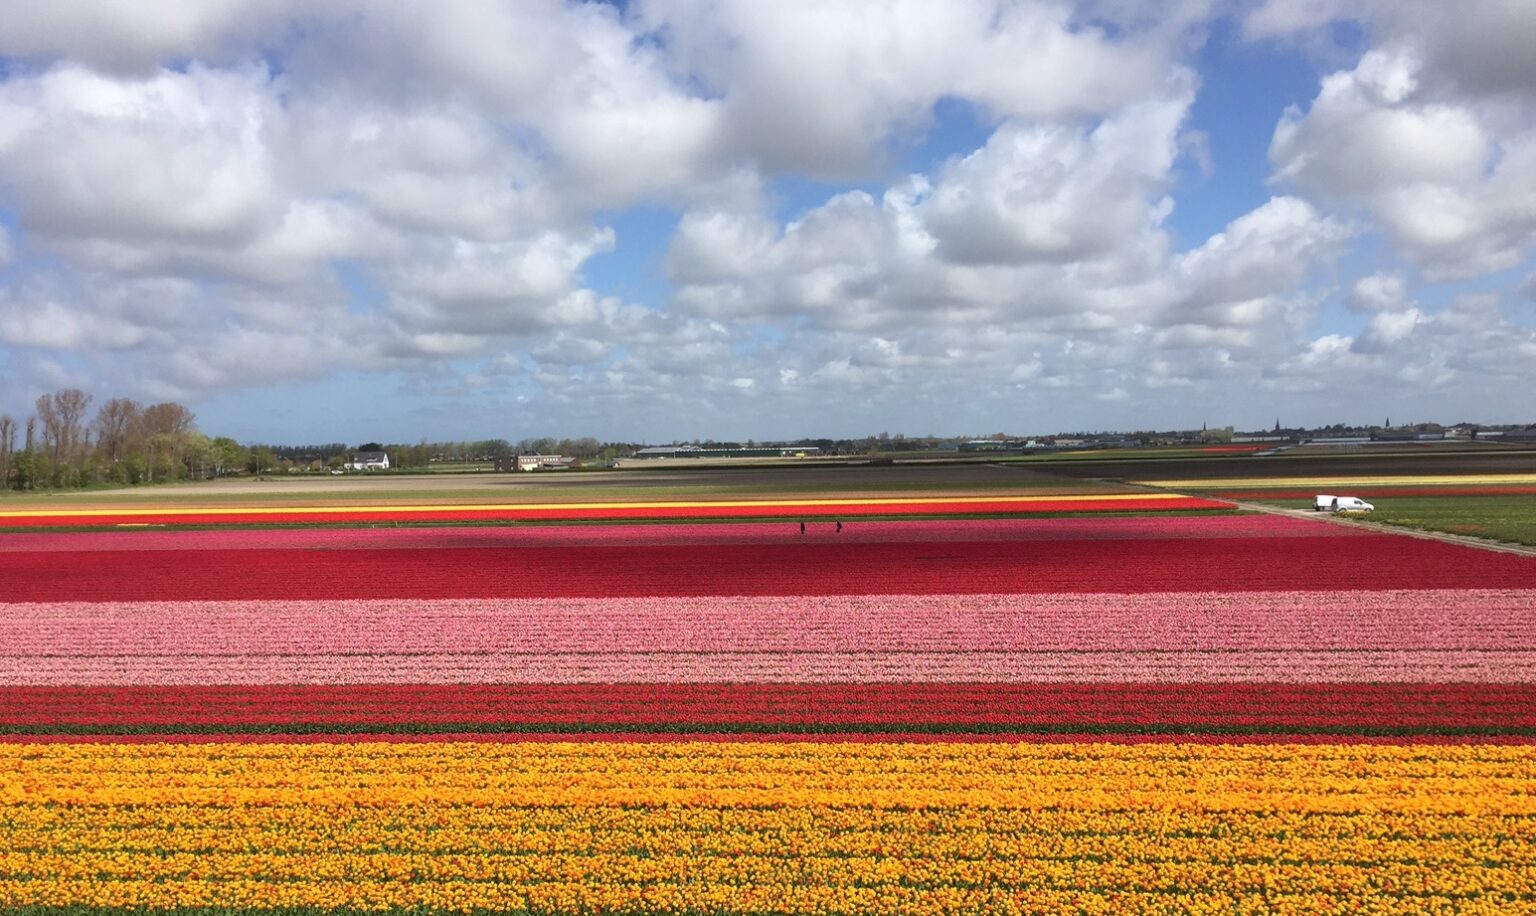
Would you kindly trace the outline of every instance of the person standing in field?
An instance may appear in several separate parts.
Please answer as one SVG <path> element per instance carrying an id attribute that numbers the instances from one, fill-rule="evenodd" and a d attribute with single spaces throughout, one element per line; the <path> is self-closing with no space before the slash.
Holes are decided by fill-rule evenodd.
<path id="1" fill-rule="evenodd" d="M 802 536 L 806 533 L 806 524 L 803 520 L 799 524 L 799 531 Z"/>

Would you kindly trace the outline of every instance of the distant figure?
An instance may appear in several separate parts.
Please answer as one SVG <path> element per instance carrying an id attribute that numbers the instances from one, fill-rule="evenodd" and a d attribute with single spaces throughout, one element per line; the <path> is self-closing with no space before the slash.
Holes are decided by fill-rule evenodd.
<path id="1" fill-rule="evenodd" d="M 801 535 L 804 535 L 806 532 L 806 524 L 803 520 L 799 524 L 799 530 Z"/>
<path id="2" fill-rule="evenodd" d="M 840 533 L 844 527 L 842 523 L 839 519 L 836 523 L 836 532 Z"/>

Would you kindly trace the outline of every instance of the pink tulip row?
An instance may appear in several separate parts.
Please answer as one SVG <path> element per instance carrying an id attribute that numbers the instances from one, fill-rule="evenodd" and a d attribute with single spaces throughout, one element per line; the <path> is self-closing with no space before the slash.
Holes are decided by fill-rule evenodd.
<path id="1" fill-rule="evenodd" d="M 1298 651 L 1180 652 L 775 652 L 512 654 L 331 655 L 205 656 L 73 656 L 40 658 L 0 657 L 0 684 L 19 686 L 110 686 L 157 685 L 602 683 L 763 683 L 934 682 L 1297 683 L 1536 683 L 1536 650 L 1420 651 Z"/>
<path id="2" fill-rule="evenodd" d="M 810 597 L 617 598 L 597 599 L 441 599 L 59 603 L 0 605 L 0 654 L 14 658 L 96 655 L 238 656 L 323 654 L 707 652 L 974 652 L 1122 650 L 1456 650 L 1536 648 L 1536 590 L 1410 590 L 1371 592 L 1233 592 L 1110 594 L 1012 594 Z"/>
<path id="3" fill-rule="evenodd" d="M 789 522 L 710 524 L 546 526 L 459 528 L 301 529 L 98 532 L 57 531 L 5 535 L 5 549 L 14 552 L 107 551 L 168 551 L 289 548 L 382 549 L 449 547 L 543 547 L 601 545 L 700 545 L 802 542 L 809 538 L 835 539 L 838 543 L 1019 540 L 1024 541 L 1190 539 L 1253 537 L 1348 537 L 1357 534 L 1349 529 L 1281 516 L 1226 516 L 944 520 L 880 521 L 848 521 L 841 532 L 836 532 L 831 521 L 811 521 L 806 536 L 799 535 L 798 526 Z"/>

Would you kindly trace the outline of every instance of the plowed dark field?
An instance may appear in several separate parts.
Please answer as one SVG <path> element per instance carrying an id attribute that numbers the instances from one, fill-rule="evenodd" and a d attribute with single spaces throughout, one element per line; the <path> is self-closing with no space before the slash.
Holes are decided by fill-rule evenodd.
<path id="1" fill-rule="evenodd" d="M 1428 449 L 1423 454 L 1373 454 L 1365 450 L 1329 455 L 1224 456 L 1193 458 L 1120 457 L 1099 459 L 1061 460 L 1041 467 L 1051 473 L 1078 479 L 1163 480 L 1253 477 L 1444 475 L 1469 474 L 1536 473 L 1536 449 L 1505 449 L 1469 452 L 1438 452 Z"/>

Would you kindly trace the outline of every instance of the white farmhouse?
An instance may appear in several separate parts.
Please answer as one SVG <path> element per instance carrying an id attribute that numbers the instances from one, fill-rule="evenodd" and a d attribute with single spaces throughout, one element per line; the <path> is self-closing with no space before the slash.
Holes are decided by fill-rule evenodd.
<path id="1" fill-rule="evenodd" d="M 533 471 L 548 468 L 562 469 L 568 467 L 573 460 L 557 455 L 520 454 L 515 457 L 515 466 L 518 471 Z"/>
<path id="2" fill-rule="evenodd" d="M 382 470 L 387 470 L 390 466 L 387 453 L 382 451 L 360 451 L 355 453 L 353 461 L 347 465 L 348 469 L 361 471 Z"/>

